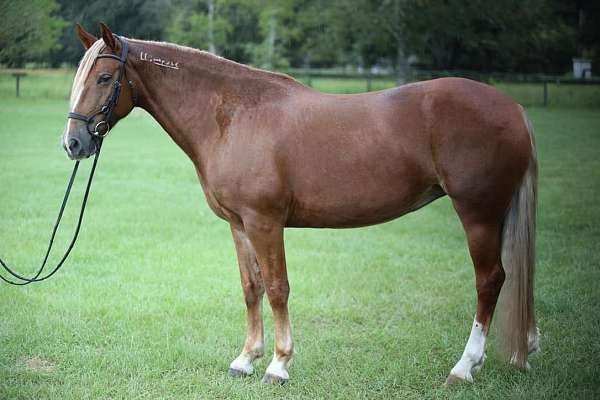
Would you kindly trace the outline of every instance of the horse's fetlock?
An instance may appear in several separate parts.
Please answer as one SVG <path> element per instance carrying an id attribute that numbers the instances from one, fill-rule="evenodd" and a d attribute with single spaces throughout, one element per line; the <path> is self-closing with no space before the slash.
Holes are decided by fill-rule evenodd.
<path id="1" fill-rule="evenodd" d="M 254 359 L 263 357 L 264 355 L 264 346 L 260 346 L 253 349 L 249 352 L 252 356 Z"/>
<path id="2" fill-rule="evenodd" d="M 282 347 L 281 345 L 276 346 L 275 353 L 278 358 L 284 360 L 291 360 L 294 354 L 294 350 L 293 343 L 292 345 L 291 343 L 287 345 Z"/>

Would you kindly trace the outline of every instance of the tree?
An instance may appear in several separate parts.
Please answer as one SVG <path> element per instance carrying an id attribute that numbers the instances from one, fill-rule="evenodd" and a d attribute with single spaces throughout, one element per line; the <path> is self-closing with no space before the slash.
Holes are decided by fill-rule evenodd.
<path id="1" fill-rule="evenodd" d="M 222 4 L 226 2 L 217 0 L 197 0 L 189 3 L 182 3 L 174 17 L 168 25 L 166 29 L 167 37 L 169 40 L 180 44 L 198 48 L 206 48 L 211 52 L 217 54 L 226 46 L 227 40 L 227 36 L 233 29 L 228 20 L 221 15 Z"/>
<path id="2" fill-rule="evenodd" d="M 600 68 L 600 3 L 596 0 L 563 0 L 557 3 L 557 10 L 560 20 L 567 25 L 574 27 L 576 39 L 576 46 L 575 53 L 571 54 L 572 57 L 580 57 L 592 59 L 592 67 L 597 72 Z"/>
<path id="3" fill-rule="evenodd" d="M 250 58 L 251 63 L 262 68 L 272 69 L 285 68 L 289 66 L 291 43 L 299 33 L 297 26 L 296 20 L 298 13 L 298 6 L 302 3 L 298 0 L 281 0 L 276 2 L 260 0 L 246 0 L 254 9 L 259 10 L 258 17 L 260 40 L 258 43 L 252 42 L 246 45 Z"/>
<path id="4" fill-rule="evenodd" d="M 310 55 L 311 62 L 318 64 L 345 64 L 356 65 L 368 68 L 378 63 L 394 59 L 396 46 L 391 30 L 383 24 L 384 20 L 380 15 L 382 6 L 389 1 L 373 0 L 306 0 L 303 5 L 298 19 L 301 27 L 299 38 L 302 44 L 299 48 L 303 52 Z"/>
<path id="5" fill-rule="evenodd" d="M 408 66 L 408 62 L 406 52 L 408 37 L 406 33 L 406 17 L 405 13 L 406 7 L 406 0 L 383 0 L 380 4 L 375 15 L 377 21 L 390 36 L 390 40 L 395 46 L 395 62 L 397 74 L 397 83 L 403 83 L 407 80 Z"/>
<path id="6" fill-rule="evenodd" d="M 467 2 L 456 0 L 447 0 L 442 2 L 434 0 L 407 0 L 405 35 L 408 39 L 407 43 L 410 50 L 435 69 L 466 69 L 488 71 L 551 72 L 553 66 L 563 70 L 568 57 L 561 59 L 548 57 L 556 48 L 561 48 L 568 53 L 573 46 L 573 30 L 556 17 L 556 7 L 552 0 L 496 0 L 492 2 L 484 0 L 474 0 Z"/>
<path id="7" fill-rule="evenodd" d="M 25 2 L 17 2 L 9 0 L 0 0 L 0 15 L 2 15 L 2 22 L 0 26 L 0 62 L 11 66 L 22 67 L 25 62 L 32 61 L 40 62 L 45 61 L 47 55 L 53 50 L 59 49 L 62 45 L 59 41 L 60 34 L 66 23 L 59 17 L 55 16 L 59 6 L 54 0 L 32 0 Z"/>
<path id="8" fill-rule="evenodd" d="M 208 50 L 234 60 L 272 69 L 304 66 L 329 67 L 349 66 L 369 68 L 378 64 L 397 67 L 399 81 L 403 81 L 408 65 L 407 60 L 417 58 L 421 67 L 435 69 L 461 69 L 491 71 L 563 73 L 570 70 L 571 58 L 579 56 L 594 58 L 594 65 L 600 65 L 600 2 L 593 0 L 474 0 L 467 2 L 456 0 L 113 0 L 108 7 L 105 0 L 34 0 L 28 1 L 0 0 L 0 62 L 21 65 L 27 61 L 50 61 L 55 67 L 62 63 L 75 64 L 82 54 L 82 47 L 71 29 L 77 21 L 93 32 L 97 32 L 99 21 L 105 22 L 119 34 L 140 39 L 165 40 Z"/>
<path id="9" fill-rule="evenodd" d="M 99 36 L 99 22 L 105 22 L 118 34 L 139 39 L 164 40 L 164 31 L 166 24 L 172 14 L 171 0 L 111 0 L 110 5 L 104 0 L 59 0 L 61 7 L 60 14 L 68 22 L 62 31 L 60 40 L 63 45 L 62 49 L 51 51 L 50 60 L 55 67 L 63 63 L 76 64 L 83 54 L 83 49 L 73 30 L 75 23 L 79 23 L 91 32 Z"/>

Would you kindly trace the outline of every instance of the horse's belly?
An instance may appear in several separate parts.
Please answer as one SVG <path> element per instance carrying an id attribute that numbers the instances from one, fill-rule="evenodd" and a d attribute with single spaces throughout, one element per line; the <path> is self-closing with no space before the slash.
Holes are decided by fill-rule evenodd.
<path id="1" fill-rule="evenodd" d="M 376 224 L 392 220 L 417 209 L 444 195 L 443 190 L 437 185 L 430 185 L 422 184 L 413 186 L 399 183 L 397 190 L 392 190 L 388 187 L 382 187 L 378 190 L 366 192 L 357 188 L 352 191 L 339 191 L 333 198 L 326 193 L 322 193 L 313 197 L 305 196 L 294 198 L 286 226 L 292 227 L 341 228 L 359 227 Z"/>
<path id="2" fill-rule="evenodd" d="M 286 166 L 290 191 L 293 195 L 288 220 L 288 226 L 341 228 L 371 225 L 391 220 L 418 208 L 419 204 L 431 201 L 429 192 L 438 182 L 430 161 L 426 143 L 421 136 L 405 130 L 404 135 L 394 134 L 393 130 L 369 132 L 366 128 L 355 133 L 342 132 L 332 136 L 324 136 L 319 145 L 308 146 L 310 151 L 290 152 L 289 162 Z"/>

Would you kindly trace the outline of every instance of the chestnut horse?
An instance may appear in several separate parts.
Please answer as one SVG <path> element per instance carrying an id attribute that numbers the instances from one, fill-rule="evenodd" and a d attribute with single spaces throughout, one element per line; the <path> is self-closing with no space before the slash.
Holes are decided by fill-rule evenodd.
<path id="1" fill-rule="evenodd" d="M 352 95 L 322 94 L 287 76 L 251 68 L 202 51 L 171 44 L 119 38 L 103 24 L 101 40 L 77 26 L 76 32 L 87 50 L 76 74 L 71 99 L 71 110 L 81 115 L 92 115 L 110 94 L 121 67 L 118 57 L 125 57 L 124 71 L 128 84 L 124 84 L 108 124 L 112 126 L 137 106 L 150 113 L 193 162 L 211 210 L 231 225 L 247 309 L 247 335 L 242 351 L 229 367 L 233 376 L 246 376 L 254 373 L 253 361 L 265 354 L 261 299 L 266 291 L 275 320 L 275 351 L 263 380 L 271 384 L 289 380 L 288 369 L 294 350 L 287 305 L 289 290 L 284 250 L 284 227 L 340 228 L 357 227 L 385 222 L 415 210 L 447 194 L 463 225 L 475 271 L 477 306 L 471 332 L 463 354 L 448 376 L 447 383 L 473 380 L 472 373 L 481 367 L 485 358 L 485 342 L 499 295 L 505 312 L 500 319 L 505 329 L 500 332 L 507 361 L 527 369 L 528 353 L 537 349 L 538 335 L 534 314 L 533 291 L 537 166 L 533 132 L 522 107 L 492 87 L 466 79 L 448 78 L 416 83 L 382 91 Z M 98 147 L 85 122 L 70 118 L 64 134 L 64 146 L 72 160 L 91 156 Z"/>

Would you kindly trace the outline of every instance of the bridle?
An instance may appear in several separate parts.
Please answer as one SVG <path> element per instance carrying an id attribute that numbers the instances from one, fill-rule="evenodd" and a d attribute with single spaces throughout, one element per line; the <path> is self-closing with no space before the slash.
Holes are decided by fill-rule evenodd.
<path id="1" fill-rule="evenodd" d="M 72 250 L 77 240 L 83 220 L 85 210 L 104 137 L 108 134 L 110 127 L 109 122 L 119 99 L 122 87 L 121 81 L 125 75 L 125 68 L 128 52 L 128 43 L 124 38 L 114 35 L 115 39 L 119 41 L 122 47 L 120 56 L 109 54 L 99 54 L 95 58 L 112 58 L 119 61 L 120 65 L 117 78 L 114 83 L 112 91 L 106 102 L 102 106 L 99 111 L 88 116 L 74 112 L 68 112 L 68 118 L 84 121 L 89 134 L 98 139 L 98 146 L 84 193 L 78 220 L 73 237 L 61 259 L 51 271 L 42 275 L 47 263 L 53 246 L 55 237 L 65 209 L 79 166 L 79 161 L 76 161 L 70 178 L 67 187 L 59 213 L 53 228 L 46 252 L 41 265 L 34 276 L 26 277 L 16 272 L 0 258 L 0 265 L 14 280 L 0 274 L 0 279 L 12 285 L 21 286 L 43 281 L 51 277 L 62 267 Z M 90 130 L 90 124 L 94 122 L 98 115 L 103 115 L 104 119 L 95 124 L 94 131 Z M 136 98 L 132 82 L 128 81 L 131 91 L 133 105 L 136 106 Z"/>
<path id="2" fill-rule="evenodd" d="M 80 120 L 85 122 L 87 131 L 92 137 L 96 137 L 102 139 L 107 136 L 110 130 L 110 121 L 114 110 L 118 102 L 122 87 L 121 81 L 125 75 L 125 68 L 128 52 L 128 42 L 123 38 L 116 35 L 112 35 L 121 43 L 121 52 L 120 56 L 108 53 L 104 53 L 96 55 L 96 60 L 102 58 L 112 58 L 120 62 L 117 79 L 114 81 L 112 91 L 107 100 L 101 107 L 99 111 L 89 115 L 80 114 L 72 111 L 68 113 L 68 118 Z M 132 100 L 135 106 L 135 96 L 132 82 L 128 80 L 132 95 Z M 90 129 L 91 124 L 93 124 L 99 115 L 104 115 L 104 118 L 95 124 L 93 130 Z"/>

